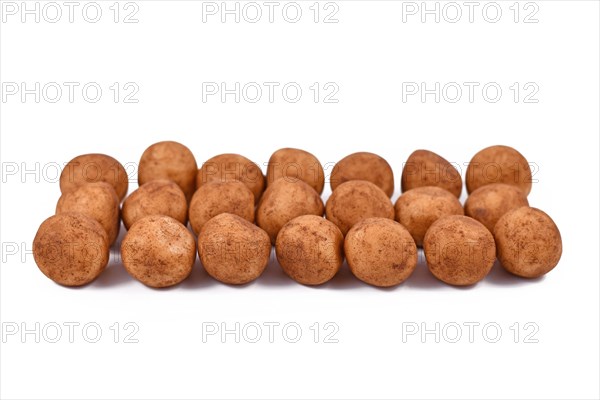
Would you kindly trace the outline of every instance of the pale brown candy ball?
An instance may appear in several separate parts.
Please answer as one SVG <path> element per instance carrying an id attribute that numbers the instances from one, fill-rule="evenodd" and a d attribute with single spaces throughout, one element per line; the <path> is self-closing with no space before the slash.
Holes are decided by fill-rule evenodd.
<path id="1" fill-rule="evenodd" d="M 379 187 L 390 198 L 394 191 L 394 177 L 392 169 L 386 160 L 378 155 L 367 152 L 359 152 L 348 155 L 337 163 L 332 170 L 330 180 L 331 190 L 334 191 L 340 185 L 348 181 L 357 180 L 369 181 Z"/>
<path id="2" fill-rule="evenodd" d="M 462 286 L 475 284 L 484 278 L 490 271 L 496 258 L 496 249 L 493 236 L 484 225 L 469 217 L 453 215 L 444 217 L 439 219 L 431 225 L 424 238 L 424 251 L 429 269 L 436 278 L 450 285 Z"/>
<path id="3" fill-rule="evenodd" d="M 422 246 L 424 235 L 433 222 L 442 217 L 449 215 L 463 215 L 463 207 L 455 196 L 450 192 L 439 187 L 429 186 L 422 186 L 404 192 L 397 200 L 395 206 L 395 213 L 396 221 L 400 222 L 410 233 L 418 246 Z"/>
<path id="4" fill-rule="evenodd" d="M 128 176 L 126 170 L 117 160 L 110 156 L 103 154 L 85 154 L 76 157 L 69 161 L 63 170 L 60 177 L 60 188 L 62 193 L 69 192 L 82 185 L 95 182 L 105 182 L 112 185 L 119 199 L 122 200 L 127 193 L 128 185 Z"/>
<path id="5" fill-rule="evenodd" d="M 352 226 L 363 219 L 373 217 L 380 217 L 394 219 L 394 207 L 386 193 L 373 183 L 366 181 L 355 180 L 346 182 L 340 185 L 333 191 L 326 204 L 326 218 L 336 224 L 341 231 L 345 235 Z"/>
<path id="6" fill-rule="evenodd" d="M 66 286 L 80 286 L 89 283 L 98 277 L 105 268 L 109 259 L 109 245 L 107 233 L 100 223 L 92 218 L 80 213 L 61 213 L 47 219 L 41 224 L 33 241 L 33 253 L 34 259 L 40 270 L 49 278 L 59 284 Z"/>
<path id="7" fill-rule="evenodd" d="M 57 203 L 56 210 L 56 214 L 68 212 L 82 213 L 92 218 L 101 224 L 108 234 L 109 245 L 111 245 L 116 241 L 120 227 L 120 220 L 119 199 L 112 186 L 105 182 L 96 182 L 78 186 L 73 190 L 62 194 Z"/>
<path id="8" fill-rule="evenodd" d="M 415 150 L 409 157 L 403 167 L 401 181 L 401 186 L 403 192 L 419 187 L 428 186 L 432 186 L 439 187 L 448 191 L 458 198 L 460 197 L 463 183 L 460 174 L 452 164 L 442 157 L 435 153 L 427 150 Z"/>
<path id="9" fill-rule="evenodd" d="M 140 219 L 150 215 L 165 215 L 173 218 L 185 225 L 187 222 L 187 201 L 184 193 L 178 185 L 170 180 L 160 179 L 145 183 L 127 197 L 124 202 L 122 208 L 122 213 L 123 221 L 127 229 Z"/>
<path id="10" fill-rule="evenodd" d="M 495 226 L 494 235 L 496 241 L 498 258 L 502 266 L 508 271 L 518 276 L 529 278 L 535 278 L 550 272 L 558 263 L 562 254 L 562 240 L 558 228 L 552 219 L 545 213 L 538 209 L 526 206 L 510 211 L 502 216 Z"/>
<path id="11" fill-rule="evenodd" d="M 121 253 L 123 264 L 130 275 L 149 287 L 159 288 L 172 286 L 178 284 L 190 275 L 196 256 L 196 245 L 193 234 L 182 224 L 175 219 L 162 215 L 151 215 L 140 219 L 132 225 L 123 240 L 121 247 Z"/>
<path id="12" fill-rule="evenodd" d="M 189 214 L 190 222 L 193 230 L 198 235 L 204 224 L 217 215 L 224 213 L 228 213 L 237 215 L 250 222 L 254 222 L 255 210 L 254 195 L 246 185 L 239 181 L 228 181 L 226 182 L 214 182 L 202 185 L 196 192 L 192 198 L 190 205 Z"/>
<path id="13" fill-rule="evenodd" d="M 343 247 L 344 237 L 336 225 L 320 216 L 310 215 L 305 215 L 293 219 L 284 225 L 277 236 L 276 245 L 276 252 L 277 258 L 284 272 L 297 282 L 307 285 L 317 285 L 325 283 L 334 277 L 343 263 Z"/>
<path id="14" fill-rule="evenodd" d="M 243 284 L 253 281 L 263 273 L 269 261 L 271 250 L 271 243 L 267 233 L 255 225 L 236 215 L 225 213 L 216 216 L 207 222 L 202 229 L 198 238 L 198 251 L 203 265 L 208 274 L 218 281 L 229 284 Z"/>
<path id="15" fill-rule="evenodd" d="M 464 210 L 466 215 L 477 220 L 486 226 L 487 229 L 493 232 L 496 222 L 506 213 L 514 209 L 529 205 L 526 195 L 516 186 L 504 184 L 490 184 L 481 187 L 471 193 L 465 203 Z"/>
<path id="16" fill-rule="evenodd" d="M 526 196 L 530 193 L 532 186 L 532 175 L 529 163 L 522 154 L 515 149 L 511 147 L 500 145 L 484 148 L 472 157 L 466 172 L 466 184 L 468 193 L 472 193 L 477 189 L 482 186 L 494 183 L 502 183 L 515 186 L 522 190 Z"/>
<path id="17" fill-rule="evenodd" d="M 247 158 L 241 155 L 228 153 L 215 156 L 204 162 L 201 168 L 197 171 L 196 184 L 197 189 L 208 183 L 235 181 L 239 181 L 245 184 L 252 192 L 256 203 L 260 200 L 262 194 L 265 189 L 265 178 L 259 166 Z"/>
<path id="18" fill-rule="evenodd" d="M 274 245 L 279 230 L 289 221 L 296 217 L 303 215 L 313 215 L 322 216 L 324 211 L 323 201 L 317 192 L 305 182 L 301 181 L 292 182 L 285 179 L 280 179 L 270 184 L 265 192 L 258 206 L 256 214 L 256 221 L 257 225 L 266 231 Z"/>
<path id="19" fill-rule="evenodd" d="M 162 179 L 166 179 L 174 181 L 182 190 L 185 194 L 188 201 L 190 200 L 195 190 L 195 179 L 197 171 L 197 164 L 194 156 L 190 150 L 182 144 L 172 141 L 164 141 L 153 144 L 145 150 L 141 157 L 138 168 L 138 183 L 140 186 L 153 180 Z"/>
<path id="20" fill-rule="evenodd" d="M 390 219 L 382 218 L 366 218 L 354 225 L 346 235 L 344 246 L 347 261 L 351 271 L 359 279 L 374 286 L 387 287 L 397 285 L 406 280 L 413 272 L 417 264 L 417 247 L 409 232 L 400 224 Z"/>
<path id="21" fill-rule="evenodd" d="M 270 158 L 268 166 L 267 177 L 267 185 L 271 184 L 276 180 L 282 178 L 288 179 L 292 182 L 299 179 L 310 185 L 317 193 L 321 194 L 324 186 L 324 172 L 320 162 L 314 155 L 304 150 L 291 148 L 283 148 L 274 152 Z"/>

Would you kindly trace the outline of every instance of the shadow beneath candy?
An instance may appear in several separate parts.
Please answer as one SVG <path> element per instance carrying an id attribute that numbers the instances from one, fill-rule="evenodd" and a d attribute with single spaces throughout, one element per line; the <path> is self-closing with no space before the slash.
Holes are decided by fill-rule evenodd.
<path id="1" fill-rule="evenodd" d="M 93 282 L 90 285 L 97 288 L 114 287 L 134 283 L 135 281 L 127 272 L 123 266 L 124 265 L 120 264 L 109 264 L 103 273 Z"/>
<path id="2" fill-rule="evenodd" d="M 184 281 L 179 284 L 165 289 L 176 289 L 178 288 L 186 290 L 193 290 L 206 288 L 214 286 L 221 284 L 209 275 L 208 274 L 203 267 L 198 256 L 196 258 L 192 271 L 188 277 Z"/>
<path id="3" fill-rule="evenodd" d="M 401 284 L 410 288 L 415 288 L 424 289 L 445 287 L 449 286 L 437 279 L 429 270 L 425 262 L 419 262 L 411 276 L 403 283 Z"/>
<path id="4" fill-rule="evenodd" d="M 367 288 L 371 287 L 371 286 L 361 281 L 353 275 L 345 259 L 337 274 L 329 281 L 319 286 L 315 286 L 314 288 L 330 289 L 337 290 L 351 289 L 362 288 Z"/>
<path id="5" fill-rule="evenodd" d="M 403 283 L 400 286 L 404 285 L 410 288 L 425 289 L 438 288 L 436 289 L 444 288 L 448 289 L 467 290 L 473 289 L 476 285 L 464 286 L 455 286 L 444 283 L 435 277 L 429 270 L 425 256 L 422 249 L 418 249 L 418 262 L 415 270 L 409 278 Z"/>
<path id="6" fill-rule="evenodd" d="M 125 226 L 121 223 L 118 236 L 114 244 L 111 246 L 109 260 L 107 267 L 89 286 L 100 288 L 118 286 L 136 282 L 134 278 L 130 276 L 124 267 L 122 262 L 120 253 L 121 243 L 127 232 Z"/>
<path id="7" fill-rule="evenodd" d="M 129 275 L 122 263 L 120 253 L 120 246 L 115 245 L 111 249 L 109 262 L 106 268 L 89 286 L 100 288 L 119 286 L 136 282 L 134 278 Z"/>
<path id="8" fill-rule="evenodd" d="M 271 253 L 268 264 L 265 270 L 260 277 L 259 277 L 253 282 L 258 286 L 265 286 L 282 287 L 294 285 L 299 285 L 285 274 L 280 266 L 276 256 L 274 247 L 273 246 Z"/>
<path id="9" fill-rule="evenodd" d="M 295 283 L 283 272 L 277 261 L 274 251 L 272 251 L 267 267 L 260 277 L 253 281 L 245 284 L 237 285 L 228 284 L 220 282 L 210 276 L 203 267 L 199 258 L 197 258 L 192 272 L 190 276 L 180 284 L 172 288 L 194 289 L 192 290 L 215 286 L 227 287 L 234 289 L 243 289 L 254 285 L 261 286 L 288 286 Z"/>
<path id="10" fill-rule="evenodd" d="M 496 260 L 490 272 L 484 280 L 486 283 L 499 286 L 519 286 L 535 284 L 540 282 L 544 280 L 546 276 L 542 276 L 537 278 L 525 278 L 514 275 L 508 272 L 503 268 L 498 260 Z"/>
<path id="11" fill-rule="evenodd" d="M 424 255 L 423 250 L 419 248 L 418 251 L 418 258 L 417 265 L 411 276 L 408 277 L 406 281 L 399 285 L 400 287 L 405 286 L 408 288 L 426 288 L 424 289 L 445 287 L 449 286 L 447 285 L 437 279 L 429 270 Z"/>
<path id="12" fill-rule="evenodd" d="M 297 282 L 285 274 L 277 259 L 274 248 L 273 249 L 267 267 L 263 273 L 254 283 L 258 286 L 285 287 L 294 286 L 317 290 L 320 289 L 346 289 L 369 286 L 354 277 L 350 271 L 348 266 L 345 261 L 336 275 L 329 281 L 323 284 L 314 286 L 310 285 L 304 285 Z"/>
<path id="13" fill-rule="evenodd" d="M 261 276 L 254 281 L 243 285 L 229 285 L 218 281 L 208 275 L 197 256 L 192 272 L 189 277 L 179 284 L 171 287 L 153 290 L 166 291 L 179 289 L 194 290 L 222 286 L 238 289 L 242 289 L 252 286 L 277 287 L 303 286 L 309 289 L 341 290 L 362 288 L 367 289 L 373 289 L 386 292 L 404 289 L 418 289 L 445 288 L 461 290 L 470 290 L 479 285 L 464 286 L 464 287 L 448 285 L 437 279 L 429 270 L 422 249 L 419 249 L 418 262 L 414 271 L 406 281 L 396 286 L 388 288 L 375 287 L 361 281 L 353 275 L 345 261 L 336 275 L 329 281 L 321 285 L 315 286 L 301 285 L 286 275 L 279 264 L 273 248 L 267 267 Z M 120 254 L 120 243 L 126 232 L 122 225 L 119 238 L 112 247 L 108 266 L 95 281 L 86 286 L 101 288 L 140 284 L 139 282 L 129 275 L 123 265 Z M 536 284 L 544 280 L 544 276 L 532 279 L 522 278 L 509 273 L 496 260 L 490 272 L 482 283 L 499 286 L 520 286 Z"/>
<path id="14" fill-rule="evenodd" d="M 117 238 L 115 241 L 115 243 L 111 246 L 111 250 L 115 249 L 118 251 L 120 251 L 121 244 L 124 238 L 127 233 L 127 230 L 123 222 L 121 222 Z"/>

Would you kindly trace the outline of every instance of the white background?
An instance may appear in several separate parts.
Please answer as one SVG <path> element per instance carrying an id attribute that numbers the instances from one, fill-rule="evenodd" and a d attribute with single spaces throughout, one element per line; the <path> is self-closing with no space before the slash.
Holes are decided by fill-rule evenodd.
<path id="1" fill-rule="evenodd" d="M 0 80 L 34 87 L 34 83 L 97 82 L 104 90 L 99 102 L 88 103 L 77 89 L 72 104 L 65 93 L 57 103 L 18 94 L 1 100 L 2 189 L 1 194 L 1 327 L 63 326 L 61 341 L 52 344 L 44 337 L 2 334 L 0 394 L 7 398 L 388 397 L 421 398 L 599 398 L 599 214 L 599 7 L 597 1 L 536 1 L 538 23 L 524 23 L 524 3 L 520 3 L 519 23 L 514 22 L 513 2 L 499 2 L 503 16 L 493 24 L 482 18 L 482 2 L 469 23 L 466 6 L 458 23 L 404 15 L 402 1 L 338 1 L 337 23 L 313 23 L 312 2 L 300 2 L 303 12 L 300 23 L 285 22 L 278 7 L 273 22 L 220 21 L 219 14 L 203 23 L 202 2 L 138 1 L 137 23 L 114 23 L 111 2 L 100 2 L 103 13 L 99 23 L 85 22 L 78 7 L 71 24 L 66 15 L 56 24 L 7 14 L 1 26 Z M 191 148 L 199 163 L 224 151 L 241 153 L 263 166 L 276 148 L 297 147 L 313 152 L 326 165 L 356 151 L 372 151 L 386 158 L 396 173 L 396 200 L 402 164 L 414 149 L 427 148 L 462 166 L 482 147 L 497 144 L 512 145 L 539 167 L 529 202 L 550 214 L 561 230 L 564 251 L 559 266 L 543 278 L 531 281 L 509 276 L 497 264 L 489 276 L 475 287 L 457 290 L 433 279 L 422 261 L 407 282 L 388 291 L 365 285 L 351 276 L 346 267 L 329 283 L 317 288 L 304 287 L 288 279 L 273 261 L 260 279 L 242 287 L 228 287 L 209 278 L 198 262 L 189 280 L 169 290 L 151 290 L 129 277 L 115 259 L 97 281 L 81 289 L 68 289 L 54 284 L 38 270 L 29 249 L 39 224 L 53 212 L 60 193 L 55 168 L 81 153 L 103 152 L 133 166 L 147 146 L 159 140 L 178 140 Z M 215 96 L 202 102 L 202 83 L 297 82 L 304 90 L 297 103 L 286 102 L 277 90 L 273 104 L 264 97 L 256 104 Z M 479 83 L 472 103 L 465 92 L 458 103 L 413 96 L 402 102 L 403 82 Z M 270 344 L 266 326 L 258 343 L 215 335 L 202 340 L 202 326 L 208 324 L 280 323 Z M 338 84 L 337 103 L 314 102 L 309 88 L 314 82 Z M 138 84 L 137 103 L 113 102 L 113 82 Z M 525 103 L 523 91 L 515 103 L 510 85 L 537 84 L 536 103 Z M 504 90 L 501 99 L 493 104 L 481 96 L 481 86 L 494 81 Z M 408 326 L 433 328 L 440 323 L 440 342 L 432 335 L 402 337 Z M 298 343 L 287 343 L 280 328 L 291 321 L 303 328 Z M 80 328 L 91 321 L 103 329 L 98 343 L 87 343 Z M 492 344 L 482 332 L 486 322 L 502 327 L 502 338 Z M 137 343 L 124 343 L 124 323 L 138 325 Z M 337 324 L 336 343 L 324 343 L 324 323 Z M 525 343 L 525 323 L 537 325 L 536 343 Z M 459 343 L 451 343 L 454 322 L 463 328 Z M 68 338 L 67 322 L 78 322 L 72 344 Z M 480 323 L 470 344 L 466 323 Z M 316 344 L 310 327 L 318 321 L 321 333 Z M 111 326 L 118 321 L 121 334 L 115 344 Z M 514 338 L 514 323 L 519 323 L 519 339 Z M 134 171 L 129 191 L 137 188 Z"/>

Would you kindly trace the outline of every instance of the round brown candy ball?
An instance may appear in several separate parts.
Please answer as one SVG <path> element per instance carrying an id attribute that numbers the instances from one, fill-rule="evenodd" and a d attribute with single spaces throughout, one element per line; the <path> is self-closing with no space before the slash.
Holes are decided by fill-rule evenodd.
<path id="1" fill-rule="evenodd" d="M 487 229 L 493 232 L 496 222 L 507 212 L 514 209 L 529 205 L 527 197 L 518 187 L 504 184 L 490 184 L 481 187 L 471 193 L 465 203 L 464 209 L 466 215 L 477 220 L 486 226 Z"/>
<path id="2" fill-rule="evenodd" d="M 58 201 L 56 208 L 56 214 L 71 212 L 85 214 L 100 223 L 107 233 L 110 246 L 116 241 L 120 227 L 119 199 L 112 186 L 105 182 L 97 182 L 80 186 L 72 191 L 62 194 Z"/>
<path id="3" fill-rule="evenodd" d="M 346 182 L 340 185 L 333 191 L 326 204 L 326 213 L 327 219 L 336 224 L 341 231 L 345 235 L 352 226 L 363 219 L 373 217 L 380 217 L 394 219 L 394 207 L 389 198 L 379 187 L 372 183 L 367 181 L 354 180 Z"/>
<path id="4" fill-rule="evenodd" d="M 431 225 L 424 238 L 424 251 L 429 269 L 436 278 L 450 285 L 462 286 L 475 284 L 484 278 L 490 271 L 494 263 L 496 250 L 493 236 L 484 225 L 469 217 L 453 215 L 440 218 Z"/>
<path id="5" fill-rule="evenodd" d="M 250 222 L 254 222 L 255 208 L 254 195 L 246 185 L 239 181 L 231 181 L 229 182 L 215 182 L 203 185 L 196 192 L 192 198 L 190 205 L 189 214 L 190 222 L 193 230 L 198 235 L 205 223 L 217 215 L 224 213 L 228 213 L 237 215 Z"/>
<path id="6" fill-rule="evenodd" d="M 195 179 L 197 171 L 197 164 L 193 154 L 185 145 L 172 141 L 164 141 L 153 144 L 145 150 L 141 157 L 138 168 L 138 182 L 140 186 L 153 180 L 162 179 L 166 179 L 174 181 L 182 190 L 185 194 L 189 202 L 195 190 Z"/>
<path id="7" fill-rule="evenodd" d="M 528 278 L 536 278 L 549 272 L 558 264 L 562 253 L 562 240 L 558 228 L 552 219 L 545 213 L 538 209 L 526 206 L 510 211 L 502 216 L 495 226 L 494 235 L 496 241 L 498 257 L 502 266 L 508 271 L 518 276 Z"/>
<path id="8" fill-rule="evenodd" d="M 401 181 L 401 187 L 403 192 L 419 187 L 428 186 L 432 186 L 439 187 L 448 191 L 458 198 L 459 198 L 462 191 L 462 180 L 459 172 L 447 160 L 435 153 L 427 150 L 415 150 L 409 157 L 403 167 Z"/>
<path id="9" fill-rule="evenodd" d="M 413 272 L 417 264 L 417 247 L 409 232 L 400 224 L 392 220 L 384 218 L 367 218 L 354 225 L 345 238 L 344 248 L 348 264 L 353 274 L 359 279 L 374 286 L 387 287 L 397 285 L 406 280 Z"/>
<path id="10" fill-rule="evenodd" d="M 484 149 L 478 152 L 471 160 L 467 169 L 466 176 L 466 184 L 468 193 L 472 193 L 477 189 L 482 186 L 494 183 L 502 183 L 516 186 L 522 190 L 526 196 L 530 193 L 532 186 L 532 173 L 528 162 L 523 155 L 513 148 L 501 145 L 496 145 Z"/>
<path id="11" fill-rule="evenodd" d="M 267 183 L 268 185 L 280 178 L 285 178 L 293 182 L 299 179 L 310 185 L 317 193 L 321 194 L 324 186 L 324 171 L 318 159 L 312 154 L 303 150 L 291 148 L 283 148 L 274 152 L 270 158 L 267 174 Z"/>
<path id="12" fill-rule="evenodd" d="M 187 212 L 188 208 L 185 194 L 177 184 L 170 180 L 160 179 L 147 182 L 141 186 L 127 197 L 124 202 L 122 208 L 122 212 L 123 222 L 128 230 L 135 222 L 144 217 L 151 215 L 165 215 L 173 218 L 185 225 L 187 222 Z"/>
<path id="13" fill-rule="evenodd" d="M 151 215 L 140 219 L 130 227 L 121 245 L 121 253 L 123 264 L 130 275 L 149 287 L 160 288 L 176 285 L 188 277 L 191 273 L 196 256 L 196 245 L 192 233 L 180 222 L 170 217 L 161 215 Z"/>
<path id="14" fill-rule="evenodd" d="M 366 152 L 358 152 L 347 156 L 338 162 L 334 167 L 331 173 L 330 180 L 331 190 L 334 191 L 340 185 L 348 181 L 359 180 L 368 181 L 376 185 L 383 190 L 388 197 L 392 196 L 394 189 L 394 178 L 392 169 L 385 159 L 375 154 Z"/>
<path id="15" fill-rule="evenodd" d="M 210 276 L 219 281 L 229 284 L 244 284 L 254 280 L 262 274 L 268 263 L 271 251 L 271 244 L 268 234 L 263 230 L 242 218 L 232 214 L 224 213 L 213 218 L 205 224 L 198 238 L 198 250 L 203 266 Z"/>
<path id="16" fill-rule="evenodd" d="M 127 193 L 128 185 L 128 176 L 123 166 L 114 158 L 104 154 L 85 154 L 76 157 L 67 163 L 61 174 L 59 183 L 62 194 L 71 191 L 82 185 L 95 182 L 105 182 L 112 185 L 119 199 L 122 200 Z"/>
<path id="17" fill-rule="evenodd" d="M 196 182 L 196 187 L 199 188 L 208 183 L 234 181 L 241 181 L 254 193 L 255 203 L 258 202 L 265 188 L 265 178 L 259 166 L 244 156 L 237 154 L 220 154 L 204 162 L 201 169 L 197 171 Z"/>
<path id="18" fill-rule="evenodd" d="M 325 283 L 334 277 L 343 263 L 343 247 L 344 237 L 336 225 L 319 216 L 305 215 L 293 219 L 284 225 L 277 236 L 276 245 L 276 253 L 279 263 L 286 274 L 299 283 L 307 285 L 317 285 Z"/>
<path id="19" fill-rule="evenodd" d="M 281 228 L 288 222 L 294 218 L 303 215 L 313 215 L 322 216 L 324 211 L 323 201 L 317 192 L 305 182 L 301 181 L 292 182 L 285 179 L 280 179 L 270 184 L 265 192 L 257 208 L 256 219 L 257 225 L 266 231 L 271 239 L 272 243 L 275 243 L 277 235 Z"/>
<path id="20" fill-rule="evenodd" d="M 399 197 L 395 205 L 395 214 L 396 220 L 404 226 L 410 233 L 418 246 L 422 246 L 425 234 L 433 222 L 442 217 L 450 215 L 463 215 L 463 207 L 455 196 L 451 193 L 439 187 L 427 186 L 412 189 L 405 192 Z"/>
<path id="21" fill-rule="evenodd" d="M 91 282 L 103 271 L 109 261 L 109 246 L 107 233 L 98 221 L 81 213 L 61 213 L 46 219 L 40 226 L 34 239 L 33 246 L 33 253 L 34 259 L 40 270 L 49 278 L 59 284 L 66 286 L 80 286 Z"/>

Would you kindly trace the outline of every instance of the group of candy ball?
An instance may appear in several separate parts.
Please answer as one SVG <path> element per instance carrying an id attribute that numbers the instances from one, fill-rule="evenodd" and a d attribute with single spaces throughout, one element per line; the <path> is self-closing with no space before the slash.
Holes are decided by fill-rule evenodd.
<path id="1" fill-rule="evenodd" d="M 435 277 L 448 284 L 461 286 L 476 284 L 488 274 L 497 258 L 506 270 L 519 277 L 534 278 L 547 273 L 557 265 L 562 252 L 562 242 L 557 226 L 547 214 L 529 206 L 527 198 L 532 186 L 530 163 L 516 150 L 507 146 L 492 146 L 478 152 L 468 165 L 465 178 L 469 196 L 463 208 L 459 200 L 463 185 L 461 174 L 451 163 L 431 151 L 417 150 L 404 162 L 401 179 L 402 194 L 394 205 L 390 199 L 394 191 L 394 174 L 388 162 L 376 154 L 364 152 L 351 154 L 335 164 L 330 175 L 332 193 L 325 205 L 320 197 L 326 180 L 323 168 L 316 156 L 303 150 L 288 148 L 277 150 L 269 160 L 266 177 L 258 165 L 238 154 L 220 154 L 206 161 L 199 170 L 191 150 L 179 143 L 168 141 L 154 144 L 144 151 L 138 166 L 138 188 L 128 196 L 128 176 L 122 165 L 112 157 L 101 154 L 87 154 L 76 157 L 67 164 L 60 177 L 61 196 L 54 215 L 41 223 L 33 243 L 34 258 L 41 271 L 57 283 L 68 286 L 80 286 L 93 281 L 105 268 L 109 260 L 109 249 L 116 241 L 122 220 L 128 230 L 121 244 L 121 262 L 130 275 L 150 287 L 166 287 L 178 284 L 190 275 L 198 253 L 204 268 L 214 279 L 229 284 L 245 284 L 258 278 L 267 267 L 273 243 L 281 269 L 292 279 L 307 286 L 326 283 L 337 274 L 345 258 L 351 271 L 358 279 L 375 286 L 387 287 L 400 284 L 412 274 L 418 263 L 417 247 L 423 247 L 428 268 Z M 194 235 L 187 227 L 188 220 Z"/>

